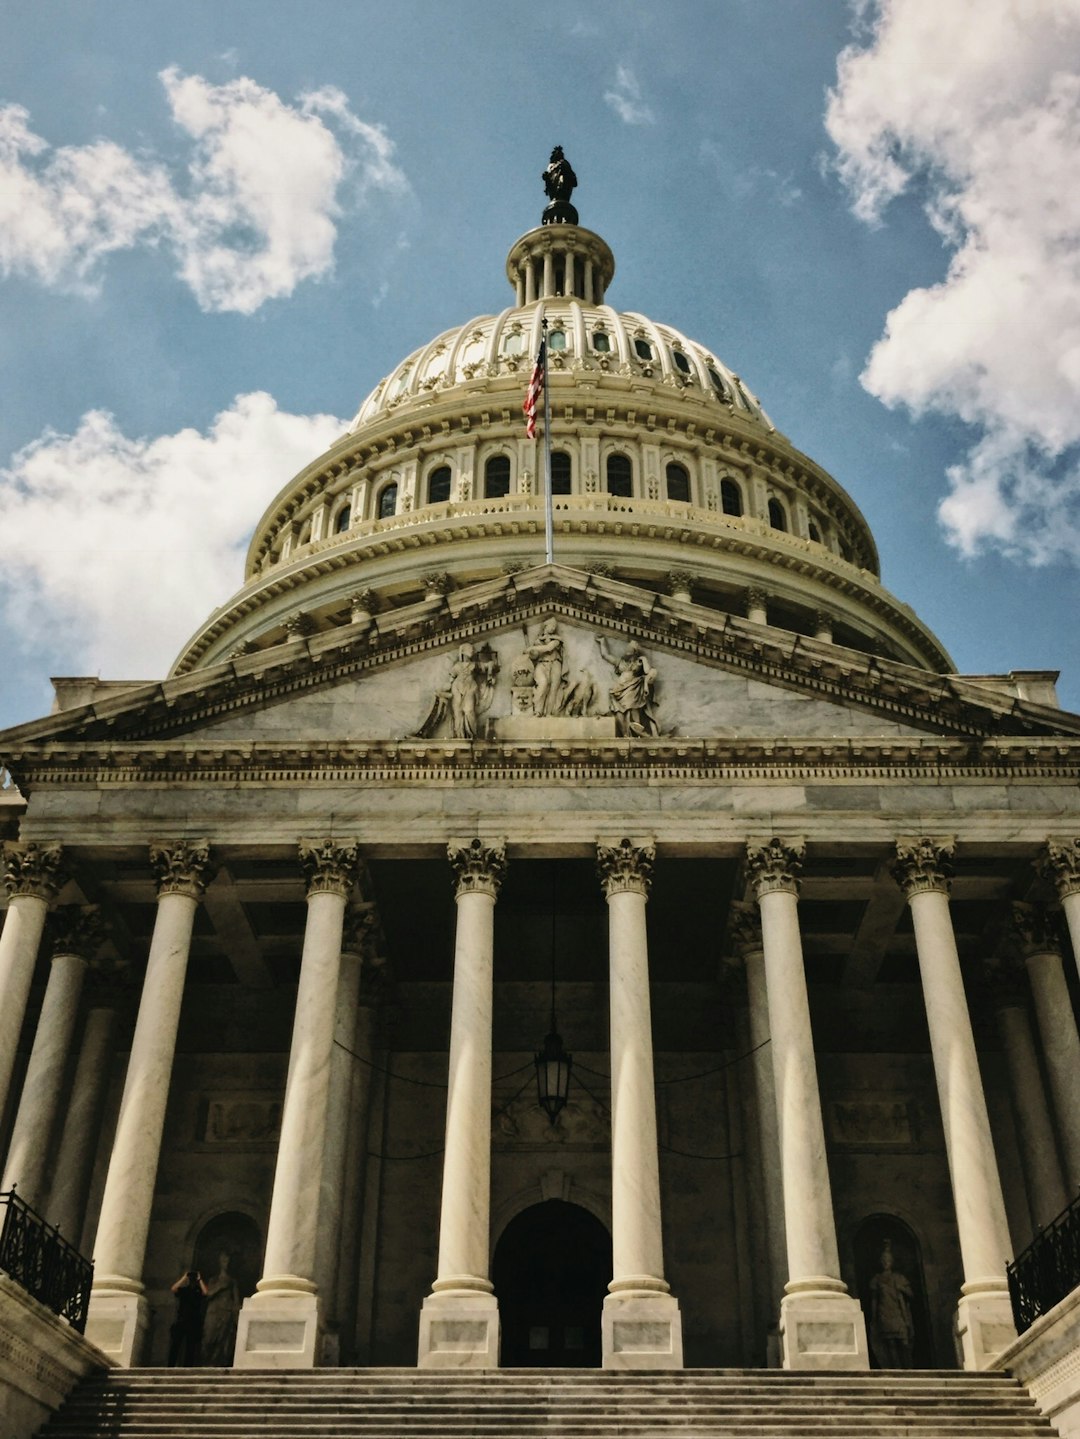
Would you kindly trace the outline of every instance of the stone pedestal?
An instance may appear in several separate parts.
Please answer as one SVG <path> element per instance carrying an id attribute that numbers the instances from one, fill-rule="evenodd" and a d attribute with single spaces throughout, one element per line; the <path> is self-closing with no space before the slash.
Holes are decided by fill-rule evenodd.
<path id="1" fill-rule="evenodd" d="M 962 1286 L 955 1317 L 955 1334 L 958 1356 L 965 1370 L 976 1371 L 994 1367 L 999 1356 L 1016 1341 L 1017 1335 L 1008 1293 L 1002 1293 L 1000 1284 L 972 1282 Z"/>
<path id="2" fill-rule="evenodd" d="M 264 1275 L 258 1282 L 256 1294 L 245 1300 L 239 1317 L 234 1362 L 236 1368 L 312 1368 L 319 1358 L 321 1316 L 315 1280 L 323 1162 L 345 907 L 357 874 L 357 846 L 327 841 L 319 844 L 301 843 L 299 859 L 307 877 L 307 915 L 283 1112 L 267 1236 Z"/>
<path id="3" fill-rule="evenodd" d="M 602 1364 L 607 1369 L 667 1369 L 683 1367 L 681 1315 L 663 1274 L 661 1214 L 646 921 L 646 904 L 655 850 L 653 844 L 635 845 L 625 838 L 616 846 L 598 846 L 598 867 L 608 904 L 609 924 L 613 1274 L 602 1315 Z"/>
<path id="4" fill-rule="evenodd" d="M 421 1309 L 417 1365 L 424 1368 L 495 1368 L 499 1360 L 499 1323 L 497 1305 L 488 1273 L 490 1240 L 491 1073 L 494 905 L 506 864 L 503 842 L 491 846 L 478 839 L 448 846 L 449 859 L 457 875 L 456 898 L 457 907 L 447 1109 L 437 1277 Z"/>

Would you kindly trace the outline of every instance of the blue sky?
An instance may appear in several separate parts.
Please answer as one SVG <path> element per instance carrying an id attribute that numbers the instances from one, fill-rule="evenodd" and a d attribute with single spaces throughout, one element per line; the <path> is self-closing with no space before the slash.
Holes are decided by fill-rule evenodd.
<path id="1" fill-rule="evenodd" d="M 514 238 L 538 222 L 544 199 L 539 177 L 552 144 L 562 143 L 577 172 L 580 218 L 613 246 L 618 267 L 609 302 L 671 324 L 716 350 L 760 396 L 777 426 L 848 488 L 875 530 L 886 586 L 917 609 L 967 673 L 1060 668 L 1062 703 L 1080 711 L 1080 648 L 1075 617 L 1080 536 L 1080 186 L 1080 0 L 866 0 L 856 8 L 840 0 L 606 0 L 532 7 L 506 0 L 288 5 L 273 1 L 149 6 L 142 0 L 43 2 L 6 16 L 0 82 L 0 726 L 47 711 L 50 674 L 160 677 L 189 633 L 241 583 L 244 543 L 261 510 L 291 473 L 327 445 L 396 360 L 440 330 L 509 303 L 503 260 Z"/>

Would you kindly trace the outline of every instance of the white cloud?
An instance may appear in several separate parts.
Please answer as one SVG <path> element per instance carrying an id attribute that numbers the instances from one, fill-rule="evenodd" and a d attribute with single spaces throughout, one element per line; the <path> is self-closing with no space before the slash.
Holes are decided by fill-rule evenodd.
<path id="1" fill-rule="evenodd" d="M 109 141 L 53 150 L 30 129 L 28 113 L 19 105 L 0 106 L 0 274 L 25 273 L 46 284 L 91 290 L 98 284 L 106 255 L 140 245 L 166 246 L 203 310 L 252 313 L 269 299 L 289 295 L 302 280 L 324 276 L 332 269 L 338 220 L 344 208 L 370 204 L 376 194 L 403 196 L 409 184 L 393 159 L 393 144 L 383 130 L 354 116 L 343 93 L 329 86 L 301 96 L 294 105 L 243 76 L 220 86 L 170 67 L 160 75 L 174 122 L 192 143 L 193 152 L 184 173 L 174 173 L 152 156 L 136 155 Z"/>
<path id="2" fill-rule="evenodd" d="M 604 93 L 604 100 L 615 112 L 621 121 L 629 125 L 655 124 L 655 114 L 643 101 L 640 83 L 630 66 L 620 63 L 616 69 L 616 77 L 613 87 Z"/>
<path id="3" fill-rule="evenodd" d="M 224 598 L 242 584 L 244 551 L 255 519 L 278 488 L 344 431 L 347 423 L 330 415 L 295 415 L 280 411 L 270 394 L 257 392 L 239 396 L 202 433 L 192 428 L 154 438 L 129 439 L 105 411 L 88 411 L 72 436 L 48 432 L 13 456 L 10 466 L 0 470 L 0 511 L 3 515 L 4 561 L 0 597 L 6 620 L 25 645 L 62 651 L 73 673 L 101 673 L 121 679 L 162 676 L 188 636 Z"/>
<path id="4" fill-rule="evenodd" d="M 870 224 L 880 224 L 890 201 L 908 189 L 920 195 L 931 223 L 952 255 L 942 283 L 910 291 L 892 312 L 862 376 L 863 385 L 886 404 L 955 417 L 976 429 L 977 437 L 967 457 L 948 472 L 950 492 L 939 508 L 949 539 L 967 555 L 988 544 L 1037 564 L 1067 555 L 1080 561 L 1080 189 L 1073 180 L 1080 146 L 1080 5 L 1063 0 L 879 0 L 863 9 L 870 26 L 866 45 L 850 47 L 839 56 L 837 89 L 830 95 L 826 121 L 856 213 Z"/>

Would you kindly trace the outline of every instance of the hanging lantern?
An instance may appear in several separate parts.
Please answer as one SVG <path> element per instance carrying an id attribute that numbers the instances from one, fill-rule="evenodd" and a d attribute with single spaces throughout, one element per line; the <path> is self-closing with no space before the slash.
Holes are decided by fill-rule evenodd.
<path id="1" fill-rule="evenodd" d="M 572 1056 L 565 1051 L 561 1037 L 553 1025 L 552 1031 L 546 1035 L 543 1048 L 535 1057 L 539 1106 L 547 1113 L 551 1125 L 555 1123 L 558 1115 L 567 1103 L 572 1063 Z"/>

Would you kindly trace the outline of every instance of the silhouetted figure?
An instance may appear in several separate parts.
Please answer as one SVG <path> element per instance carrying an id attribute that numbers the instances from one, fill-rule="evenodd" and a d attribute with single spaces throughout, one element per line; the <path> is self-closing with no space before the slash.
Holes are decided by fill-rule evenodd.
<path id="1" fill-rule="evenodd" d="M 200 1357 L 207 1287 L 198 1270 L 188 1270 L 170 1287 L 177 1300 L 177 1314 L 170 1331 L 169 1368 L 178 1365 L 198 1366 Z"/>

